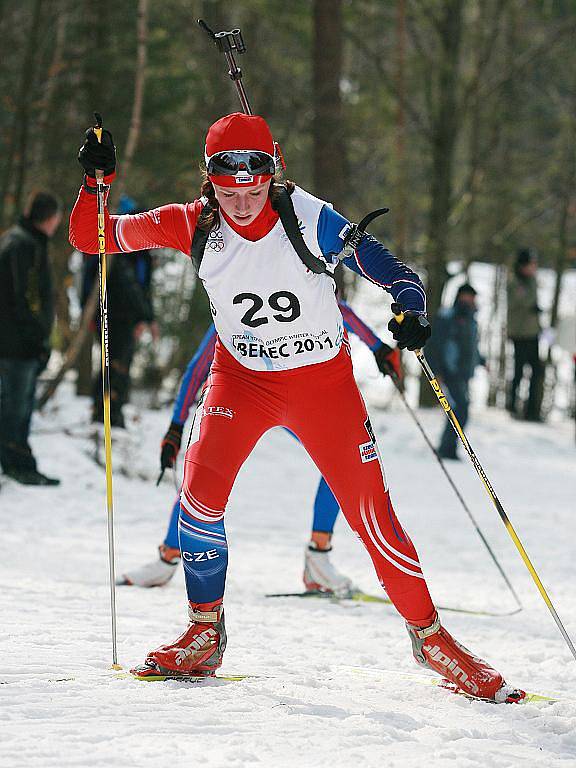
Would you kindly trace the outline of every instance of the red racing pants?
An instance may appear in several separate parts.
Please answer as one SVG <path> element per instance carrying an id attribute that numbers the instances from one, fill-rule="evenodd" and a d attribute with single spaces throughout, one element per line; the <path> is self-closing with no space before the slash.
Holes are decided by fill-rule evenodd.
<path id="1" fill-rule="evenodd" d="M 215 357 L 202 402 L 198 407 L 185 460 L 179 528 L 181 546 L 189 600 L 196 603 L 216 600 L 223 596 L 227 561 L 226 541 L 223 520 L 227 501 L 238 471 L 262 435 L 272 427 L 285 426 L 298 437 L 331 488 L 349 524 L 362 541 L 372 560 L 379 579 L 400 614 L 411 624 L 427 626 L 433 621 L 435 612 L 414 546 L 397 519 L 387 488 L 378 449 L 362 397 L 355 382 L 348 347 L 344 344 L 338 355 L 328 362 L 280 372 L 257 372 L 244 368 L 218 341 Z"/>

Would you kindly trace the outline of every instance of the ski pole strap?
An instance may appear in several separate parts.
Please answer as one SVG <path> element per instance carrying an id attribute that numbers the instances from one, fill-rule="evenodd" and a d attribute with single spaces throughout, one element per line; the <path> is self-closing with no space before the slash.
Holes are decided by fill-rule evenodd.
<path id="1" fill-rule="evenodd" d="M 278 213 L 282 224 L 292 246 L 303 263 L 312 272 L 316 274 L 326 274 L 331 277 L 333 276 L 334 266 L 328 264 L 322 259 L 315 255 L 310 251 L 303 238 L 290 194 L 286 188 L 281 185 L 276 185 L 279 189 L 277 197 L 274 201 L 273 206 Z"/>
<path id="2" fill-rule="evenodd" d="M 209 231 L 200 228 L 196 226 L 192 240 L 190 256 L 197 273 L 199 272 L 205 249 L 209 235 Z M 199 221 L 208 216 L 213 212 L 212 206 L 208 203 L 206 203 L 203 208 L 199 218 Z"/>

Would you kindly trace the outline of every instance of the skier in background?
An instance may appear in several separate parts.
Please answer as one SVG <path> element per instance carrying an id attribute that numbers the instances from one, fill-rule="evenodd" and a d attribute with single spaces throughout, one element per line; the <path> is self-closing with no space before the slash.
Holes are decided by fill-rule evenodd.
<path id="1" fill-rule="evenodd" d="M 125 428 L 123 408 L 129 399 L 131 380 L 131 368 L 138 341 L 145 327 L 149 328 L 155 342 L 159 337 L 158 325 L 155 319 L 152 296 L 153 257 L 149 249 L 143 248 L 127 255 L 127 259 L 114 259 L 111 265 L 107 288 L 109 331 L 110 380 L 110 417 L 112 427 Z M 81 304 L 84 307 L 98 278 L 98 256 L 85 253 L 82 267 Z M 93 380 L 92 396 L 93 401 L 92 422 L 103 424 L 104 418 L 102 375 L 100 370 Z M 118 214 L 134 214 L 140 211 L 135 201 L 125 195 L 121 195 Z M 97 311 L 94 318 L 94 329 L 100 339 L 100 317 Z"/>
<path id="2" fill-rule="evenodd" d="M 525 693 L 508 685 L 500 673 L 459 644 L 443 626 L 432 602 L 415 548 L 395 515 L 372 426 L 353 376 L 350 352 L 331 276 L 351 224 L 328 204 L 287 181 L 282 184 L 275 177 L 277 150 L 269 127 L 261 116 L 232 113 L 215 122 L 208 131 L 205 146 L 206 175 L 199 199 L 187 204 L 171 204 L 134 216 L 110 216 L 105 208 L 105 233 L 108 250 L 120 252 L 167 246 L 191 255 L 210 300 L 218 338 L 205 396 L 197 412 L 186 454 L 180 516 L 180 542 L 187 586 L 189 623 L 181 637 L 148 653 L 144 666 L 132 670 L 139 677 L 167 676 L 177 678 L 214 675 L 222 663 L 226 640 L 223 600 L 228 559 L 224 517 L 227 500 L 238 471 L 261 436 L 272 427 L 285 426 L 299 438 L 332 489 L 349 524 L 363 542 L 389 598 L 406 621 L 415 659 L 469 694 L 498 702 L 519 701 Z M 370 235 L 364 235 L 357 248 L 342 263 L 389 292 L 403 308 L 403 320 L 391 319 L 388 327 L 400 348 L 421 349 L 430 337 L 424 290 L 419 278 Z M 77 248 L 94 253 L 98 252 L 96 169 L 102 169 L 106 186 L 114 181 L 116 158 L 111 133 L 103 130 L 101 143 L 90 127 L 78 156 L 86 174 L 70 219 L 70 241 Z M 305 266 L 301 239 L 322 269 L 319 273 Z M 306 627 L 298 627 L 297 637 L 306 638 Z M 250 621 L 250 607 L 245 605 L 244 616 Z M 356 651 L 357 640 L 351 638 L 351 650 Z M 279 218 L 278 205 L 284 212 L 284 222 Z"/>
<path id="3" fill-rule="evenodd" d="M 342 598 L 353 595 L 358 590 L 351 580 L 336 569 L 331 560 L 333 530 L 339 511 L 339 505 L 325 480 L 321 477 L 315 498 L 311 537 L 306 547 L 303 580 L 307 591 L 328 593 Z M 213 360 L 217 337 L 215 327 L 211 325 L 189 363 L 183 377 L 174 406 L 171 423 L 161 443 L 161 470 L 171 469 L 174 465 L 181 446 L 183 430 L 196 397 L 208 375 Z M 122 575 L 118 580 L 118 585 L 133 585 L 143 587 L 161 586 L 169 582 L 175 573 L 181 558 L 178 535 L 178 524 L 180 509 L 180 499 L 179 494 L 173 505 L 165 539 L 158 549 L 159 555 L 156 559 Z M 344 301 L 338 301 L 346 330 L 358 336 L 374 354 L 377 366 L 383 374 L 395 376 L 399 382 L 402 377 L 400 352 L 386 344 L 362 321 Z"/>

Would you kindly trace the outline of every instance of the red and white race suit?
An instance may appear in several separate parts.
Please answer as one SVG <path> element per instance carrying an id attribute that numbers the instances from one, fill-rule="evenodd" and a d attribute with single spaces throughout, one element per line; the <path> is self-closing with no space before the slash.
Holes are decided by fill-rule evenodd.
<path id="1" fill-rule="evenodd" d="M 228 497 L 239 469 L 260 437 L 273 426 L 286 426 L 299 438 L 333 491 L 348 522 L 367 548 L 380 580 L 399 612 L 412 624 L 426 627 L 434 620 L 435 612 L 414 546 L 397 519 L 387 490 L 379 452 L 362 399 L 354 379 L 348 345 L 342 330 L 342 320 L 330 276 L 312 274 L 297 257 L 269 203 L 261 215 L 262 233 L 248 238 L 226 219 L 210 234 L 199 273 L 209 296 L 219 338 L 205 396 L 194 425 L 191 443 L 186 454 L 181 517 L 188 533 L 195 531 L 195 546 L 200 548 L 203 534 L 208 544 L 222 536 L 221 526 Z M 105 218 L 109 251 L 128 251 L 167 246 L 189 253 L 202 201 L 184 205 L 168 205 L 140 215 Z M 184 557 L 190 601 L 200 603 L 220 598 L 225 584 L 215 559 Z M 96 197 L 82 188 L 71 218 L 71 243 L 80 250 L 97 253 Z M 297 189 L 292 199 L 308 247 L 318 252 L 315 236 L 317 220 L 324 203 Z"/>

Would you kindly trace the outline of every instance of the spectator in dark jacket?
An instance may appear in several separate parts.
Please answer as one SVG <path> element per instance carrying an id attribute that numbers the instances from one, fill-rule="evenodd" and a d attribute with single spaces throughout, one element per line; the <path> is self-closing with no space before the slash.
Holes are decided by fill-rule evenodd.
<path id="1" fill-rule="evenodd" d="M 536 274 L 538 267 L 537 255 L 529 249 L 523 249 L 518 251 L 514 268 L 514 274 L 509 281 L 507 289 L 508 309 L 508 335 L 514 346 L 514 375 L 510 386 L 507 407 L 511 414 L 517 416 L 517 394 L 526 367 L 530 369 L 529 380 L 529 392 L 523 415 L 527 421 L 542 421 L 540 414 L 544 368 L 539 356 L 540 310 L 538 303 Z"/>
<path id="2" fill-rule="evenodd" d="M 144 326 L 148 325 L 154 338 L 159 335 L 154 316 L 151 288 L 153 261 L 150 251 L 145 250 L 122 255 L 113 259 L 107 283 L 108 305 L 110 377 L 110 409 L 112 426 L 124 428 L 123 406 L 128 400 L 130 381 L 130 369 L 137 340 Z M 82 306 L 87 300 L 94 283 L 98 278 L 98 256 L 86 254 L 83 269 Z M 93 422 L 103 422 L 103 407 L 102 378 L 101 371 L 93 382 Z M 122 196 L 118 213 L 136 213 L 140 211 L 129 197 Z M 100 336 L 98 315 L 97 321 L 98 341 Z"/>
<path id="3" fill-rule="evenodd" d="M 440 310 L 433 324 L 433 334 L 426 348 L 426 355 L 451 404 L 453 411 L 463 429 L 468 421 L 469 403 L 469 382 L 477 365 L 485 363 L 478 350 L 478 327 L 475 319 L 477 291 L 470 284 L 463 284 L 458 290 L 453 307 Z M 457 460 L 457 436 L 451 424 L 447 420 L 438 451 L 441 457 Z"/>
<path id="4" fill-rule="evenodd" d="M 48 256 L 48 240 L 55 234 L 62 217 L 60 202 L 48 192 L 39 192 L 31 200 L 25 216 L 0 238 L 0 463 L 5 474 L 24 484 L 33 485 L 56 485 L 60 482 L 39 473 L 28 441 L 37 377 L 46 365 L 50 354 L 49 340 L 54 317 L 54 305 L 50 262 Z"/>

